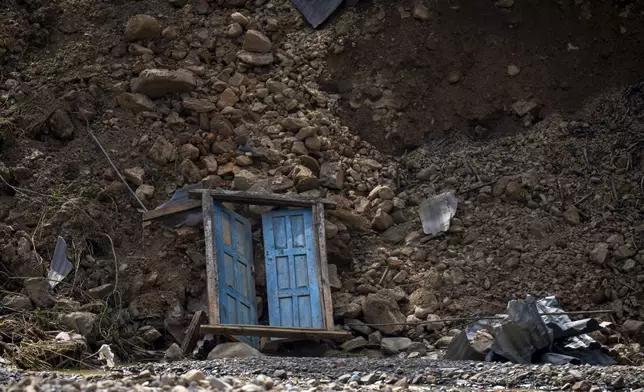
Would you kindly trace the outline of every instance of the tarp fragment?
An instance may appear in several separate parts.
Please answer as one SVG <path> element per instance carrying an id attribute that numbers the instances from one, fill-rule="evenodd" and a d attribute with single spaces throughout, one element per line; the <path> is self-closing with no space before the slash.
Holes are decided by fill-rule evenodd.
<path id="1" fill-rule="evenodd" d="M 66 278 L 73 268 L 73 264 L 67 259 L 67 254 L 68 247 L 64 239 L 59 236 L 56 245 L 48 274 L 48 281 L 52 289 L 64 279 Z"/>

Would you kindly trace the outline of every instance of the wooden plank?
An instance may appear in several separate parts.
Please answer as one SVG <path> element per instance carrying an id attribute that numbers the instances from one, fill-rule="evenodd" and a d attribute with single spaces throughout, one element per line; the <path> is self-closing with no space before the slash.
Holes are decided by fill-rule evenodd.
<path id="1" fill-rule="evenodd" d="M 334 323 L 332 301 L 328 269 L 327 252 L 325 226 L 325 217 L 324 204 L 318 203 L 315 207 L 314 211 L 316 215 L 318 223 L 317 227 L 318 231 L 319 265 L 320 265 L 322 286 L 321 286 L 325 319 L 325 325 L 327 329 L 332 330 L 334 327 Z"/>
<path id="2" fill-rule="evenodd" d="M 296 339 L 327 339 L 341 341 L 352 339 L 351 333 L 344 331 L 335 331 L 323 329 L 309 328 L 278 327 L 274 326 L 246 325 L 220 324 L 218 325 L 202 325 L 200 329 L 201 334 L 249 336 L 274 337 Z"/>
<path id="3" fill-rule="evenodd" d="M 202 204 L 202 200 L 188 200 L 165 208 L 157 209 L 145 212 L 143 214 L 142 221 L 147 221 L 159 218 L 177 213 L 199 208 Z"/>
<path id="4" fill-rule="evenodd" d="M 312 198 L 295 195 L 289 195 L 255 192 L 235 191 L 215 189 L 196 189 L 190 191 L 190 198 L 197 199 L 201 199 L 201 194 L 209 194 L 215 200 L 226 202 L 233 202 L 246 204 L 293 207 L 310 207 L 315 205 L 321 203 L 331 209 L 335 209 L 337 205 L 334 201 L 318 198 Z"/>
<path id="5" fill-rule="evenodd" d="M 206 320 L 204 312 L 198 309 L 194 314 L 190 324 L 187 330 L 181 347 L 185 356 L 191 353 L 195 346 L 199 335 L 199 328 Z"/>
<path id="6" fill-rule="evenodd" d="M 205 244 L 207 284 L 207 291 L 209 311 L 208 318 L 210 324 L 220 324 L 219 298 L 218 294 L 219 288 L 218 275 L 217 252 L 214 237 L 214 207 L 212 199 L 207 193 L 202 193 L 202 206 Z"/>

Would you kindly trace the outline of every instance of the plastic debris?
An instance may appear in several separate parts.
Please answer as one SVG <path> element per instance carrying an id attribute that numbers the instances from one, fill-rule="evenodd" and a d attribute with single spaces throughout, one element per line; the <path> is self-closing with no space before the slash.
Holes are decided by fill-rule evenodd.
<path id="1" fill-rule="evenodd" d="M 106 344 L 103 344 L 100 348 L 98 352 L 99 356 L 99 359 L 106 362 L 106 366 L 109 368 L 113 368 L 115 365 L 114 359 L 114 355 L 111 350 L 110 346 Z"/>
<path id="2" fill-rule="evenodd" d="M 188 226 L 195 227 L 201 224 L 203 220 L 201 207 L 196 207 L 196 208 L 167 216 L 161 219 L 162 224 L 175 228 L 182 226 Z M 189 184 L 175 191 L 170 199 L 165 203 L 159 206 L 156 210 L 167 208 L 189 200 L 189 190 L 202 189 L 203 187 L 201 183 L 197 183 L 195 184 Z"/>
<path id="3" fill-rule="evenodd" d="M 446 352 L 445 359 L 455 360 L 508 361 L 524 364 L 533 363 L 611 365 L 616 363 L 595 340 L 586 334 L 603 328 L 596 319 L 571 320 L 568 315 L 551 315 L 564 312 L 554 297 L 548 297 L 537 300 L 530 295 L 523 301 L 512 300 L 508 304 L 507 311 L 502 320 L 493 320 L 485 319 L 474 322 L 453 339 Z"/>
<path id="4" fill-rule="evenodd" d="M 48 280 L 51 288 L 53 288 L 69 275 L 69 274 L 73 268 L 73 264 L 68 260 L 67 255 L 68 248 L 64 239 L 59 236 L 56 245 L 48 274 Z"/>
<path id="5" fill-rule="evenodd" d="M 449 229 L 451 220 L 454 216 L 456 214 L 458 202 L 457 198 L 453 192 L 446 192 L 427 199 L 420 203 L 419 213 L 422 223 L 424 233 L 430 235 L 437 235 L 448 230 Z"/>

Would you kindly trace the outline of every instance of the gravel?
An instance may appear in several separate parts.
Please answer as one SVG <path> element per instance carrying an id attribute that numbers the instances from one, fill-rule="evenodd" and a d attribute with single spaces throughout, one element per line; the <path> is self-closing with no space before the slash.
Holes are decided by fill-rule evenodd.
<path id="1" fill-rule="evenodd" d="M 0 388 L 1 391 L 29 390 L 28 384 L 34 386 L 33 390 L 50 391 L 103 390 L 114 391 L 137 390 L 155 391 L 170 390 L 175 392 L 228 389 L 237 391 L 294 390 L 326 391 L 331 390 L 402 390 L 408 387 L 419 390 L 450 390 L 456 388 L 460 390 L 534 389 L 595 391 L 619 389 L 628 391 L 644 384 L 644 371 L 637 367 L 616 366 L 612 367 L 534 365 L 523 365 L 473 362 L 455 362 L 423 359 L 324 358 L 288 358 L 266 357 L 262 358 L 230 359 L 195 362 L 157 363 L 124 367 L 105 373 L 88 372 L 84 376 L 70 372 L 58 373 L 35 373 L 23 374 L 21 380 Z M 6 373 L 0 371 L 0 380 L 6 380 Z"/>

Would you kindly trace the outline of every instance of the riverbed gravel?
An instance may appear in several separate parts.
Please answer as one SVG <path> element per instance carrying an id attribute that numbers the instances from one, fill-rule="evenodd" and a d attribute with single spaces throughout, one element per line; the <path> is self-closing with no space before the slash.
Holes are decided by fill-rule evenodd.
<path id="1" fill-rule="evenodd" d="M 594 392 L 610 390 L 643 391 L 640 387 L 644 385 L 644 369 L 637 367 L 618 366 L 606 367 L 581 366 L 524 365 L 472 362 L 456 362 L 424 359 L 378 358 L 284 358 L 267 357 L 263 358 L 228 359 L 195 362 L 155 363 L 118 368 L 110 371 L 47 373 L 26 373 L 0 378 L 9 382 L 0 387 L 0 391 L 171 391 L 175 392 L 194 391 L 227 390 L 248 392 L 270 390 L 290 391 L 417 390 L 438 391 L 463 390 L 570 390 L 582 392 Z"/>

